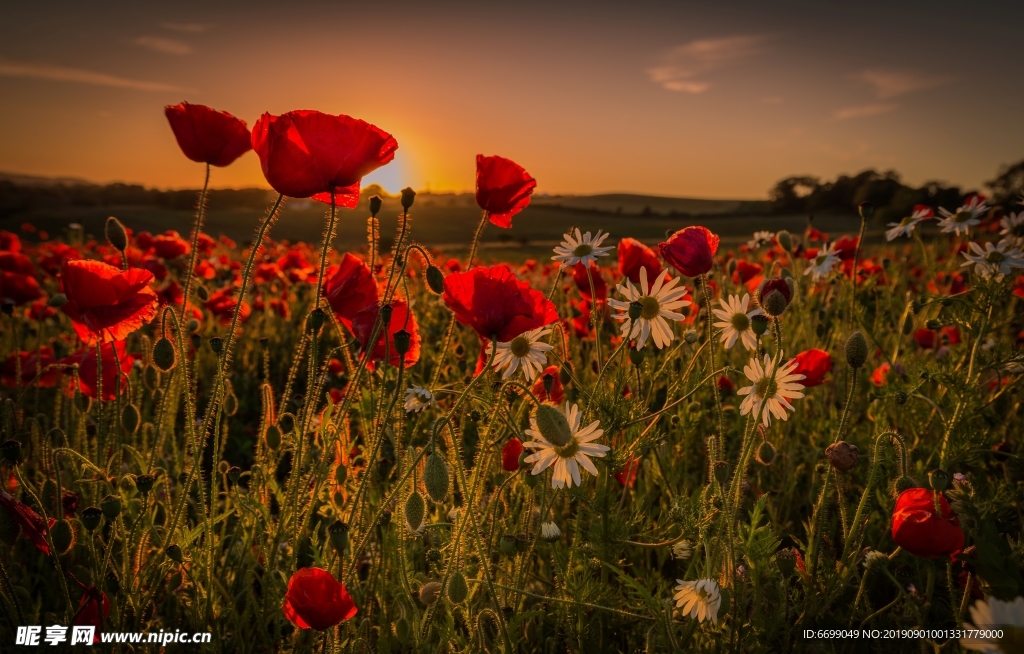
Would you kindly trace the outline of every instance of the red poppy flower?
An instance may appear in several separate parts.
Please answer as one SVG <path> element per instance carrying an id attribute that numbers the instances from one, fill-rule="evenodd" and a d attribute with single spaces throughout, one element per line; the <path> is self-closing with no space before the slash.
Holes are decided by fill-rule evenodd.
<path id="1" fill-rule="evenodd" d="M 620 240 L 617 248 L 618 258 L 618 269 L 621 275 L 625 276 L 635 284 L 639 284 L 640 268 L 646 268 L 649 279 L 656 280 L 661 273 L 662 267 L 654 250 L 635 239 L 627 237 Z"/>
<path id="2" fill-rule="evenodd" d="M 578 262 L 572 268 L 572 277 L 581 295 L 588 299 L 593 299 L 590 284 L 592 278 L 594 289 L 598 303 L 602 304 L 606 301 L 608 294 L 608 287 L 601 273 L 599 266 L 592 262 L 589 264 L 590 268 L 590 276 L 588 278 L 587 269 L 583 264 Z"/>
<path id="3" fill-rule="evenodd" d="M 157 256 L 166 260 L 172 260 L 189 253 L 191 249 L 189 242 L 182 238 L 178 232 L 173 230 L 168 230 L 164 234 L 155 236 L 152 241 L 152 248 Z"/>
<path id="4" fill-rule="evenodd" d="M 344 115 L 333 115 L 311 110 L 298 110 L 277 116 L 266 113 L 258 120 L 252 131 L 252 146 L 259 157 L 264 175 L 272 187 L 283 195 L 300 198 L 311 197 L 316 200 L 329 203 L 333 191 L 337 206 L 352 208 L 358 203 L 361 180 L 367 174 L 393 160 L 398 143 L 390 134 L 364 121 Z"/>
<path id="5" fill-rule="evenodd" d="M 44 534 L 55 524 L 55 518 L 50 518 L 48 523 L 32 509 L 11 495 L 6 491 L 0 488 L 0 505 L 20 526 L 23 533 L 32 543 L 36 549 L 48 555 L 50 551 Z"/>
<path id="6" fill-rule="evenodd" d="M 72 622 L 73 625 L 86 626 L 93 626 L 97 630 L 93 637 L 93 644 L 101 641 L 98 634 L 102 629 L 104 622 L 108 619 L 111 608 L 108 596 L 103 592 L 94 587 L 87 587 L 79 602 L 79 609 Z"/>
<path id="7" fill-rule="evenodd" d="M 560 406 L 565 400 L 564 389 L 560 380 L 559 369 L 557 366 L 548 366 L 536 380 L 532 388 L 533 394 L 542 402 L 549 402 Z M 551 387 L 550 395 L 545 388 L 545 381 L 550 379 Z"/>
<path id="8" fill-rule="evenodd" d="M 476 164 L 476 202 L 488 215 L 488 220 L 498 227 L 508 229 L 512 227 L 511 218 L 528 206 L 532 192 L 536 186 L 536 180 L 528 174 L 526 170 L 511 160 L 498 156 L 477 155 Z"/>
<path id="9" fill-rule="evenodd" d="M 952 554 L 963 549 L 965 537 L 957 519 L 944 496 L 938 493 L 940 513 L 936 513 L 935 491 L 922 488 L 912 488 L 901 493 L 897 499 L 892 518 L 892 536 L 897 545 L 914 555 L 925 558 L 932 558 Z"/>
<path id="10" fill-rule="evenodd" d="M 32 276 L 4 271 L 0 271 L 0 300 L 12 302 L 15 306 L 20 306 L 41 298 L 43 294 L 36 279 Z"/>
<path id="11" fill-rule="evenodd" d="M 519 460 L 524 448 L 521 440 L 513 436 L 503 447 L 501 451 L 502 468 L 506 471 L 510 472 L 514 472 L 519 469 Z"/>
<path id="12" fill-rule="evenodd" d="M 823 382 L 826 375 L 831 371 L 833 363 L 832 357 L 825 351 L 820 349 L 810 349 L 797 354 L 794 358 L 798 363 L 792 374 L 801 374 L 806 377 L 799 383 L 806 387 L 817 386 Z"/>
<path id="13" fill-rule="evenodd" d="M 5 230 L 0 230 L 0 251 L 11 252 L 16 253 L 20 251 L 21 245 L 19 237 L 15 234 Z"/>
<path id="14" fill-rule="evenodd" d="M 38 251 L 36 260 L 40 267 L 49 274 L 55 276 L 58 274 L 64 262 L 71 259 L 77 259 L 82 258 L 79 250 L 61 242 L 48 242 Z"/>
<path id="15" fill-rule="evenodd" d="M 155 317 L 158 306 L 157 295 L 149 286 L 154 277 L 149 271 L 133 267 L 123 271 L 104 263 L 90 260 L 74 260 L 63 263 L 61 275 L 61 284 L 68 301 L 62 308 L 63 312 L 71 318 L 73 326 L 80 339 L 90 345 L 99 340 L 106 342 L 122 340 Z"/>
<path id="16" fill-rule="evenodd" d="M 420 354 L 420 337 L 414 314 L 409 309 L 404 299 L 391 301 L 392 313 L 387 329 L 387 344 L 385 344 L 383 328 L 370 352 L 371 361 L 383 361 L 387 348 L 388 363 L 396 367 L 404 361 L 404 367 L 409 368 L 418 362 Z M 352 318 L 352 332 L 363 346 L 364 351 L 370 350 L 366 345 L 372 335 L 379 311 L 379 306 L 375 302 L 360 311 Z M 395 348 L 395 334 L 402 330 L 408 332 L 411 337 L 409 350 L 403 355 Z"/>
<path id="17" fill-rule="evenodd" d="M 183 102 L 177 105 L 168 105 L 165 109 L 165 114 L 180 147 L 186 157 L 194 161 L 220 167 L 229 165 L 252 147 L 249 131 L 245 122 L 225 112 L 215 110 L 210 107 Z"/>
<path id="18" fill-rule="evenodd" d="M 346 253 L 340 264 L 329 268 L 325 276 L 327 280 L 322 291 L 328 303 L 340 322 L 351 330 L 353 318 L 365 307 L 378 305 L 378 290 L 371 271 L 367 264 L 350 253 Z"/>
<path id="19" fill-rule="evenodd" d="M 0 271 L 16 273 L 33 277 L 36 275 L 36 269 L 30 258 L 22 254 L 13 252 L 0 251 Z"/>
<path id="20" fill-rule="evenodd" d="M 21 351 L 9 356 L 0 367 L 0 379 L 5 386 L 12 387 L 17 386 L 17 359 L 21 359 L 21 386 L 27 386 L 35 382 L 39 387 L 53 387 L 56 382 L 56 370 L 50 370 L 37 380 L 37 375 L 55 362 L 53 350 L 50 346 L 43 346 L 37 351 Z"/>
<path id="21" fill-rule="evenodd" d="M 730 378 L 725 375 L 721 375 L 717 380 L 717 385 L 719 390 L 723 396 L 731 396 L 735 391 L 735 383 Z"/>
<path id="22" fill-rule="evenodd" d="M 554 304 L 524 282 L 519 280 L 509 269 L 503 266 L 479 267 L 466 272 L 452 273 L 445 277 L 443 300 L 454 313 L 459 322 L 472 328 L 484 339 L 496 338 L 500 342 L 508 342 L 525 332 L 558 320 Z"/>
<path id="23" fill-rule="evenodd" d="M 844 236 L 835 242 L 835 249 L 836 253 L 842 261 L 852 260 L 856 252 L 858 241 L 858 237 Z"/>
<path id="24" fill-rule="evenodd" d="M 226 286 L 211 294 L 204 304 L 205 308 L 218 318 L 218 322 L 222 325 L 229 325 L 239 301 L 234 286 Z M 251 316 L 252 308 L 248 302 L 242 301 L 238 319 L 243 322 Z"/>
<path id="25" fill-rule="evenodd" d="M 457 272 L 461 271 L 461 263 L 457 260 L 459 259 L 451 258 L 445 263 L 445 268 L 450 272 Z"/>
<path id="26" fill-rule="evenodd" d="M 627 486 L 631 488 L 635 485 L 640 464 L 639 460 L 635 457 L 631 457 L 622 468 L 614 474 L 617 481 L 623 486 Z"/>
<path id="27" fill-rule="evenodd" d="M 881 363 L 872 373 L 870 377 L 871 380 L 874 385 L 880 387 L 886 384 L 888 374 L 890 370 L 890 363 Z"/>
<path id="28" fill-rule="evenodd" d="M 1016 279 L 1013 290 L 1013 295 L 1024 299 L 1024 275 L 1021 275 Z"/>
<path id="29" fill-rule="evenodd" d="M 745 284 L 762 273 L 763 269 L 761 265 L 744 260 L 738 260 L 732 279 L 735 284 Z"/>
<path id="30" fill-rule="evenodd" d="M 126 352 L 126 341 L 105 342 L 101 347 L 103 396 L 103 401 L 113 401 L 116 397 L 117 383 L 116 379 L 118 370 L 122 370 L 120 387 L 122 394 L 128 390 L 128 374 L 137 357 Z M 97 374 L 98 370 L 95 346 L 86 346 L 73 354 L 60 360 L 59 364 L 70 365 L 78 364 L 79 391 L 84 395 L 93 399 L 97 399 Z M 69 385 L 65 392 L 69 395 L 74 392 L 73 380 L 69 376 Z"/>
<path id="31" fill-rule="evenodd" d="M 317 268 L 310 263 L 302 250 L 296 248 L 292 248 L 283 256 L 277 260 L 277 265 L 280 270 L 287 275 L 288 279 L 293 283 L 306 282 L 316 282 Z"/>
<path id="32" fill-rule="evenodd" d="M 301 568 L 291 576 L 282 608 L 285 617 L 298 627 L 304 629 L 325 630 L 355 616 L 358 609 L 342 583 L 338 582 L 329 571 L 319 568 Z"/>
<path id="33" fill-rule="evenodd" d="M 713 266 L 714 258 L 719 246 L 719 237 L 703 226 L 690 226 L 674 233 L 667 242 L 659 243 L 659 249 L 662 257 L 684 276 L 695 277 L 708 272 Z"/>

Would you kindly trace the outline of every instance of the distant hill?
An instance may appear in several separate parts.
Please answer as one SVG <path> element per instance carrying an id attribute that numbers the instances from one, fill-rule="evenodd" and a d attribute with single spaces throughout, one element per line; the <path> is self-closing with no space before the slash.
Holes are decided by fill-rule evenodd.
<path id="1" fill-rule="evenodd" d="M 69 177 L 48 177 L 27 175 L 0 171 L 0 182 L 7 182 L 18 185 L 25 186 L 97 186 L 95 184 L 79 178 Z"/>

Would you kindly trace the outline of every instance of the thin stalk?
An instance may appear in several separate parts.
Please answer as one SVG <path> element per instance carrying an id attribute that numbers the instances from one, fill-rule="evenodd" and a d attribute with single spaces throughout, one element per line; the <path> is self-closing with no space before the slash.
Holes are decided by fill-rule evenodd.
<path id="1" fill-rule="evenodd" d="M 710 364 L 710 369 L 714 371 L 716 367 L 715 358 L 715 349 L 712 319 L 713 314 L 712 311 L 706 275 L 702 274 L 700 277 L 700 283 L 703 293 L 707 322 L 708 344 L 708 348 Z M 724 439 L 725 433 L 725 425 L 720 392 L 717 382 L 712 384 L 719 425 L 719 433 Z M 778 345 L 781 352 L 781 340 Z"/>
<path id="2" fill-rule="evenodd" d="M 205 214 L 206 201 L 211 167 L 207 162 L 205 169 L 205 175 L 204 184 L 200 196 L 193 230 L 190 255 L 188 267 L 186 272 L 182 306 L 180 316 L 181 323 L 185 324 L 185 314 L 191 299 L 192 286 L 197 258 L 198 243 Z"/>

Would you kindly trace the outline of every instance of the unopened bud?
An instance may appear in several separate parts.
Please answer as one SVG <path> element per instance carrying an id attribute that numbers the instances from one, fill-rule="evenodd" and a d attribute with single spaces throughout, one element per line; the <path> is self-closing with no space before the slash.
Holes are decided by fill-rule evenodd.
<path id="1" fill-rule="evenodd" d="M 212 337 L 209 341 L 209 345 L 211 350 L 216 354 L 220 354 L 223 348 L 223 339 L 220 337 Z"/>
<path id="2" fill-rule="evenodd" d="M 439 295 L 444 294 L 444 274 L 438 267 L 431 264 L 427 269 L 426 274 L 426 280 L 429 287 L 433 292 Z"/>
<path id="3" fill-rule="evenodd" d="M 400 355 L 406 354 L 409 350 L 411 345 L 411 334 L 403 329 L 395 333 L 393 337 L 396 352 Z"/>
<path id="4" fill-rule="evenodd" d="M 776 235 L 776 239 L 778 243 L 784 250 L 788 252 L 792 250 L 792 238 L 788 231 L 784 230 L 780 230 Z"/>
<path id="5" fill-rule="evenodd" d="M 0 444 L 0 452 L 2 452 L 4 459 L 13 464 L 18 464 L 22 459 L 22 445 L 18 440 L 10 439 Z"/>
<path id="6" fill-rule="evenodd" d="M 950 478 L 947 472 L 941 469 L 934 469 L 928 473 L 929 486 L 936 491 L 943 491 L 948 485 Z"/>
<path id="7" fill-rule="evenodd" d="M 847 362 L 853 369 L 858 369 L 864 365 L 868 356 L 868 346 L 865 338 L 861 332 L 857 331 L 849 336 L 845 344 L 844 351 Z"/>
<path id="8" fill-rule="evenodd" d="M 639 366 L 642 364 L 644 357 L 644 351 L 630 348 L 629 353 L 629 359 L 634 365 Z"/>
<path id="9" fill-rule="evenodd" d="M 725 485 L 729 478 L 730 468 L 728 462 L 720 460 L 714 463 L 713 468 L 714 475 L 719 484 L 723 486 Z"/>
<path id="10" fill-rule="evenodd" d="M 162 337 L 155 343 L 152 354 L 152 360 L 155 366 L 164 372 L 170 371 L 176 365 L 176 352 L 173 343 L 167 337 Z"/>
<path id="11" fill-rule="evenodd" d="M 327 529 L 330 541 L 332 546 L 339 555 L 343 555 L 348 548 L 349 540 L 349 525 L 341 520 L 336 520 Z"/>
<path id="12" fill-rule="evenodd" d="M 409 187 L 401 190 L 401 204 L 404 209 L 407 210 L 412 207 L 415 199 L 416 193 L 414 190 Z"/>
<path id="13" fill-rule="evenodd" d="M 424 486 L 429 497 L 435 502 L 439 503 L 444 501 L 448 494 L 450 481 L 448 467 L 440 455 L 435 451 L 430 454 L 427 458 L 424 469 L 423 478 Z"/>
<path id="14" fill-rule="evenodd" d="M 173 561 L 180 564 L 184 561 L 183 553 L 179 545 L 175 544 L 172 544 L 165 549 L 165 555 Z"/>
<path id="15" fill-rule="evenodd" d="M 80 519 L 84 528 L 88 531 L 92 532 L 98 527 L 103 516 L 102 510 L 99 507 L 91 506 L 84 509 L 80 515 Z"/>
<path id="16" fill-rule="evenodd" d="M 308 319 L 308 327 L 311 331 L 316 332 L 320 330 L 326 320 L 326 314 L 322 309 L 318 307 L 311 312 Z"/>
<path id="17" fill-rule="evenodd" d="M 859 451 L 856 446 L 845 441 L 838 441 L 828 446 L 825 451 L 826 458 L 835 470 L 842 472 L 846 472 L 852 469 L 857 463 L 859 456 Z"/>
<path id="18" fill-rule="evenodd" d="M 66 295 L 62 293 L 58 293 L 50 297 L 46 305 L 52 308 L 59 308 L 65 305 L 69 301 Z"/>
<path id="19" fill-rule="evenodd" d="M 454 604 L 459 604 L 463 602 L 468 595 L 468 586 L 465 577 L 461 571 L 456 570 L 449 579 L 448 583 L 447 592 L 448 599 Z"/>
<path id="20" fill-rule="evenodd" d="M 435 603 L 439 597 L 442 589 L 442 584 L 438 581 L 429 581 L 421 586 L 418 593 L 419 600 L 425 605 L 429 606 Z"/>
<path id="21" fill-rule="evenodd" d="M 550 403 L 544 403 L 536 407 L 534 414 L 534 419 L 542 436 L 555 447 L 563 447 L 569 444 L 572 439 L 572 432 L 564 411 Z"/>
<path id="22" fill-rule="evenodd" d="M 423 522 L 425 514 L 425 503 L 423 498 L 418 491 L 413 491 L 405 503 L 404 512 L 407 525 L 410 531 L 414 532 L 418 531 Z"/>
<path id="23" fill-rule="evenodd" d="M 858 206 L 858 210 L 861 217 L 866 220 L 872 218 L 874 211 L 874 205 L 869 202 L 861 202 Z"/>
<path id="24" fill-rule="evenodd" d="M 756 460 L 763 465 L 768 466 L 772 464 L 776 457 L 776 451 L 773 445 L 767 441 L 763 441 L 756 452 Z"/>
<path id="25" fill-rule="evenodd" d="M 128 240 L 127 233 L 124 226 L 117 218 L 111 216 L 106 219 L 105 230 L 106 237 L 111 246 L 124 253 L 128 245 Z"/>
<path id="26" fill-rule="evenodd" d="M 643 305 L 638 301 L 632 301 L 628 307 L 628 316 L 631 321 L 636 321 L 641 317 L 643 310 Z"/>
<path id="27" fill-rule="evenodd" d="M 369 208 L 371 215 L 375 217 L 381 209 L 382 203 L 382 199 L 378 195 L 374 195 L 369 198 Z"/>

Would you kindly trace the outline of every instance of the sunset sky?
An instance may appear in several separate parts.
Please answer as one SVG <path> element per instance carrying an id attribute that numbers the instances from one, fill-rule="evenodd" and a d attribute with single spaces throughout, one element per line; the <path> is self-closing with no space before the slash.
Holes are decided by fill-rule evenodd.
<path id="1" fill-rule="evenodd" d="M 140 183 L 161 188 L 197 187 L 203 168 L 181 156 L 163 114 L 163 106 L 185 100 L 232 112 L 252 125 L 261 113 L 308 108 L 360 117 L 394 134 L 400 145 L 395 162 L 368 178 L 390 189 L 468 190 L 473 187 L 475 154 L 499 154 L 518 161 L 537 178 L 540 193 L 632 192 L 714 198 L 762 198 L 776 180 L 794 173 L 830 177 L 871 167 L 898 170 L 910 184 L 935 179 L 977 188 L 1003 165 L 1024 158 L 1024 78 L 1020 71 L 1024 7 L 1012 3 L 884 2 L 717 3 L 704 7 L 677 2 L 565 3 L 547 1 L 414 3 L 180 2 L 9 3 L 0 10 L 0 172 Z M 229 168 L 216 170 L 211 183 L 218 187 L 265 186 L 256 156 L 251 152 Z"/>

